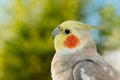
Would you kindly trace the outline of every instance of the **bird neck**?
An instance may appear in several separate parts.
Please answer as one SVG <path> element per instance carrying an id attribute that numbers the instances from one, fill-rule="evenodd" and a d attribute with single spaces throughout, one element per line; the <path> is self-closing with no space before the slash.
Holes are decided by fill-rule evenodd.
<path id="1" fill-rule="evenodd" d="M 83 47 L 79 46 L 78 47 L 74 49 L 70 49 L 64 48 L 65 49 L 57 52 L 56 51 L 56 55 L 55 53 L 53 60 L 52 61 L 52 68 L 51 66 L 52 76 L 54 78 L 58 77 L 61 78 L 58 76 L 61 76 L 61 74 L 66 74 L 67 75 L 69 74 L 64 72 L 69 72 L 73 71 L 71 70 L 76 63 L 82 60 L 89 59 L 91 57 L 95 56 L 96 53 L 97 55 L 96 47 L 93 41 L 89 42 L 87 42 L 86 45 L 82 46 Z M 55 80 L 57 79 L 53 79 Z M 69 78 L 68 80 L 70 80 Z"/>

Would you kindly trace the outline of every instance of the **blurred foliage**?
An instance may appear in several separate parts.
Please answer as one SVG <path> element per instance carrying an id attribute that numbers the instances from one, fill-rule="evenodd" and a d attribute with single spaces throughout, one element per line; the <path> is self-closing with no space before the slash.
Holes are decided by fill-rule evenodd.
<path id="1" fill-rule="evenodd" d="M 0 24 L 0 32 L 1 30 L 0 37 L 0 64 L 0 80 L 51 80 L 50 69 L 51 61 L 53 56 L 55 52 L 53 46 L 53 42 L 51 38 L 51 33 L 54 28 L 60 23 L 65 20 L 78 20 L 83 19 L 85 15 L 82 12 L 83 7 L 86 6 L 87 0 L 61 0 L 11 0 L 10 5 L 2 8 L 2 11 L 6 14 L 0 15 L 0 18 L 5 18 L 3 17 L 4 15 L 6 19 L 1 23 Z"/>
<path id="2" fill-rule="evenodd" d="M 117 12 L 114 6 L 112 5 L 108 5 L 103 9 L 101 9 L 99 13 L 100 13 L 101 19 L 101 26 L 104 26 L 105 28 L 101 30 L 100 31 L 100 37 L 103 38 L 103 41 L 100 43 L 104 44 L 102 46 L 104 47 L 103 51 L 106 50 L 114 50 L 120 48 L 120 41 L 119 43 L 120 37 L 120 33 L 119 35 L 120 29 L 120 16 Z"/>

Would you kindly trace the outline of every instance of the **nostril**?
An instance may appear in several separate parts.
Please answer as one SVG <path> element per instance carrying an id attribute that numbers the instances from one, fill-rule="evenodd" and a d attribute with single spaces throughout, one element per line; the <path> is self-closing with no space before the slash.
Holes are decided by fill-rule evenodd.
<path id="1" fill-rule="evenodd" d="M 60 26 L 58 26 L 58 29 L 60 29 Z"/>

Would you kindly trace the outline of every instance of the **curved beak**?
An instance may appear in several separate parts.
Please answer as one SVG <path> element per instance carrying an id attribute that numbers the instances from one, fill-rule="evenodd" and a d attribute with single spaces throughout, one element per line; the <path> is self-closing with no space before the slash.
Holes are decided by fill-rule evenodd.
<path id="1" fill-rule="evenodd" d="M 54 39 L 57 34 L 58 36 L 59 32 L 59 28 L 58 27 L 54 29 L 52 33 L 52 39 Z"/>

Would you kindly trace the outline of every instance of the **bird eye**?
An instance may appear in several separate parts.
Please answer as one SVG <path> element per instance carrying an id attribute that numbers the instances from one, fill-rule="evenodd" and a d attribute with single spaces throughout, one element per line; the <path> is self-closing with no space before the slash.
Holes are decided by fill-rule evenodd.
<path id="1" fill-rule="evenodd" d="M 66 29 L 65 32 L 65 34 L 69 34 L 70 32 L 70 30 Z"/>

